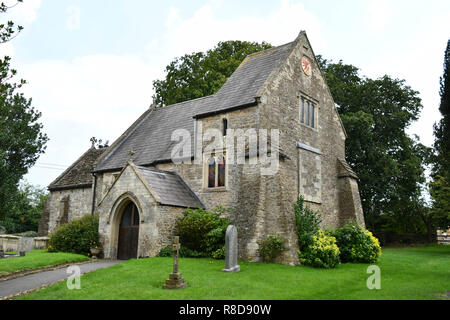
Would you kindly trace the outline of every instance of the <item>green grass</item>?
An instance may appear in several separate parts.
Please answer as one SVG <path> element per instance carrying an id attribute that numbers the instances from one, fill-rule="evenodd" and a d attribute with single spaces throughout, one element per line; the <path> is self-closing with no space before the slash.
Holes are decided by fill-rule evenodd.
<path id="1" fill-rule="evenodd" d="M 167 290 L 161 289 L 172 267 L 172 258 L 152 258 L 127 261 L 109 268 L 96 271 L 82 276 L 80 290 L 68 290 L 65 281 L 25 296 L 19 299 L 173 299 L 284 299 L 289 300 L 296 299 L 441 299 L 450 288 L 450 246 L 429 246 L 427 247 L 401 248 L 386 248 L 377 264 L 381 270 L 381 290 L 369 290 L 366 286 L 366 280 L 370 275 L 366 273 L 368 264 L 344 264 L 335 269 L 328 270 L 311 268 L 304 266 L 291 266 L 240 261 L 241 273 L 222 273 L 223 261 L 204 259 L 180 258 L 180 270 L 188 284 L 187 288 L 179 290 Z"/>
<path id="2" fill-rule="evenodd" d="M 67 262 L 81 261 L 85 260 L 89 260 L 89 258 L 85 256 L 77 254 L 67 253 L 50 253 L 44 250 L 34 250 L 30 252 L 27 252 L 25 257 L 16 257 L 10 258 L 0 259 L 0 275 L 3 275 L 15 272 L 20 271 L 35 269 L 47 266 L 51 266 Z"/>

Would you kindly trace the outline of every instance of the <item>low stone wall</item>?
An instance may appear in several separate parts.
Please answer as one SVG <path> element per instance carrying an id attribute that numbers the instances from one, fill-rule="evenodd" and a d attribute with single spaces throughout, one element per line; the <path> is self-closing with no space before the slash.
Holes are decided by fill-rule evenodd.
<path id="1" fill-rule="evenodd" d="M 35 249 L 46 249 L 48 245 L 49 237 L 34 237 L 36 238 L 28 237 L 22 237 L 11 235 L 0 235 L 0 250 L 3 250 L 5 252 L 29 252 Z"/>

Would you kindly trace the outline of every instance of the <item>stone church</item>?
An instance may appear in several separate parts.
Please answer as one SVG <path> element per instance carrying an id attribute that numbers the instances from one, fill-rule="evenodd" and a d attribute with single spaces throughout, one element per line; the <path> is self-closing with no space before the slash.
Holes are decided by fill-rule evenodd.
<path id="1" fill-rule="evenodd" d="M 100 214 L 99 230 L 105 258 L 123 259 L 154 256 L 164 247 L 170 244 L 177 219 L 183 216 L 186 208 L 200 208 L 211 209 L 220 206 L 231 209 L 227 213 L 239 231 L 239 257 L 251 261 L 259 261 L 258 244 L 269 235 L 280 235 L 287 239 L 287 248 L 279 262 L 290 264 L 297 262 L 297 239 L 293 204 L 300 193 L 308 206 L 321 212 L 324 228 L 337 228 L 352 219 L 365 226 L 356 175 L 345 161 L 346 133 L 328 87 L 320 70 L 306 33 L 302 31 L 293 42 L 250 55 L 241 64 L 216 94 L 160 108 L 151 106 L 110 146 L 102 148 L 91 147 L 71 166 L 49 185 L 50 195 L 40 226 L 40 234 L 52 233 L 57 226 L 87 214 Z M 224 142 L 236 139 L 228 133 L 234 130 L 279 130 L 278 144 L 265 150 L 259 144 L 256 152 L 248 152 L 253 148 L 246 139 L 244 162 L 229 161 L 228 154 L 234 154 L 227 143 L 218 151 L 205 153 L 209 141 L 201 138 L 208 129 L 218 129 Z M 193 145 L 192 151 L 183 151 L 184 161 L 173 161 L 173 150 L 180 142 L 172 136 L 177 130 L 188 134 L 191 140 L 185 145 Z M 274 174 L 261 174 L 263 163 L 251 160 L 262 154 L 276 156 L 277 168 Z"/>

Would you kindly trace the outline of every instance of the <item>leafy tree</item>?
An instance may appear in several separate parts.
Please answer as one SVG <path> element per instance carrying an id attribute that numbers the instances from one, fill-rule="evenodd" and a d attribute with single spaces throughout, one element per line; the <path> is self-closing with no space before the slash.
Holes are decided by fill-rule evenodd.
<path id="1" fill-rule="evenodd" d="M 168 65 L 165 70 L 167 76 L 162 80 L 157 80 L 153 82 L 153 86 L 155 93 L 153 97 L 154 103 L 160 106 L 168 105 L 214 94 L 218 91 L 247 55 L 272 47 L 271 45 L 265 42 L 260 43 L 243 41 L 227 41 L 225 42 L 219 42 L 217 46 L 205 53 L 201 52 L 194 53 L 177 58 Z"/>
<path id="2" fill-rule="evenodd" d="M 38 121 L 41 115 L 41 113 L 31 106 L 31 99 L 27 99 L 22 93 L 18 93 L 17 90 L 27 83 L 25 80 L 20 80 L 17 84 L 12 81 L 17 72 L 10 68 L 10 57 L 7 56 L 0 60 L 0 218 L 5 216 L 11 208 L 15 196 L 17 192 L 18 184 L 21 178 L 27 173 L 29 168 L 34 165 L 40 154 L 44 152 L 46 143 L 48 139 L 46 135 L 42 132 L 42 126 Z M 0 43 L 4 43 L 11 40 L 22 30 L 21 26 L 16 26 L 11 20 L 4 24 L 0 24 Z M 0 13 L 6 13 L 11 8 L 2 3 L 0 5 Z"/>
<path id="3" fill-rule="evenodd" d="M 418 142 L 417 136 L 409 137 L 405 131 L 412 121 L 417 120 L 422 106 L 418 93 L 405 84 L 404 80 L 394 79 L 386 75 L 377 79 L 372 79 L 360 76 L 358 68 L 354 66 L 345 64 L 341 60 L 337 63 L 323 59 L 319 55 L 318 60 L 340 114 L 348 135 L 346 146 L 346 156 L 349 163 L 354 169 L 360 179 L 360 190 L 363 209 L 365 214 L 366 224 L 374 231 L 381 227 L 380 222 L 384 220 L 386 216 L 401 217 L 410 210 L 417 209 L 417 205 L 420 201 L 425 178 L 424 165 L 430 150 Z"/>
<path id="4" fill-rule="evenodd" d="M 434 145 L 436 153 L 434 161 L 433 172 L 434 175 L 444 175 L 448 181 L 450 178 L 450 38 L 447 43 L 447 46 L 444 58 L 444 71 L 443 75 L 440 79 L 440 92 L 441 100 L 439 109 L 442 115 L 442 118 L 439 123 L 434 125 L 434 129 L 435 141 Z"/>
<path id="5" fill-rule="evenodd" d="M 6 229 L 7 233 L 19 233 L 29 231 L 37 231 L 39 222 L 43 212 L 45 203 L 48 198 L 48 193 L 45 188 L 34 186 L 26 182 L 21 183 L 19 188 L 12 196 L 13 200 L 8 208 L 6 216 L 0 221 L 0 226 L 2 226 Z"/>
<path id="6" fill-rule="evenodd" d="M 433 200 L 433 205 L 431 211 L 431 213 L 435 219 L 435 223 L 437 227 L 443 230 L 447 230 L 450 226 L 450 184 L 446 177 L 444 177 L 437 175 L 434 179 L 430 184 L 430 193 Z"/>
<path id="7" fill-rule="evenodd" d="M 434 144 L 435 152 L 432 157 L 432 180 L 429 185 L 432 199 L 432 207 L 430 215 L 435 217 L 435 222 L 438 227 L 446 231 L 450 226 L 450 38 L 447 43 L 447 46 L 444 58 L 444 73 L 440 80 L 440 92 L 441 100 L 439 109 L 442 115 L 440 122 L 434 126 L 435 143 Z"/>

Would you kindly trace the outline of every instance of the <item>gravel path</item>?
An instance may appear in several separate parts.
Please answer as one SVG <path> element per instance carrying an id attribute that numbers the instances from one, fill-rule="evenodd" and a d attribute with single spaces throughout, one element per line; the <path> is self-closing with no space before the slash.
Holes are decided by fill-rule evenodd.
<path id="1" fill-rule="evenodd" d="M 21 293 L 30 290 L 61 281 L 68 278 L 71 274 L 67 274 L 67 268 L 57 269 L 58 270 L 46 271 L 29 275 L 14 279 L 0 282 L 0 299 Z M 78 265 L 81 270 L 81 274 L 112 266 L 122 262 L 123 261 L 103 261 L 87 263 Z"/>

